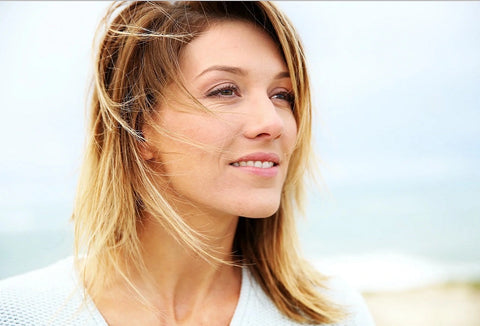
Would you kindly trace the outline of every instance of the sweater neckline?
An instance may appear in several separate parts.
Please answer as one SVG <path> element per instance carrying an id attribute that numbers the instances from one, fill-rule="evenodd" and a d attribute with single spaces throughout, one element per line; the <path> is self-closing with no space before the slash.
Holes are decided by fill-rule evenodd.
<path id="1" fill-rule="evenodd" d="M 251 293 L 252 281 L 249 276 L 249 272 L 247 267 L 242 267 L 242 272 L 240 292 L 239 298 L 233 315 L 231 320 L 229 326 L 240 326 L 245 318 L 248 305 L 249 298 Z M 108 324 L 99 310 L 90 296 L 86 291 L 82 291 L 83 293 L 83 297 L 85 301 L 87 309 L 92 318 L 98 323 L 104 326 L 108 326 Z M 83 285 L 80 280 L 78 273 L 73 266 L 74 271 L 73 271 L 76 282 L 83 288 Z"/>

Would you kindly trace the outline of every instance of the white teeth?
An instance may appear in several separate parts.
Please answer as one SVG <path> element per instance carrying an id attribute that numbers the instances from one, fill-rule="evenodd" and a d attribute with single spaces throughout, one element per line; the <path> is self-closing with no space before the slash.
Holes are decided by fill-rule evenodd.
<path id="1" fill-rule="evenodd" d="M 266 168 L 272 168 L 274 165 L 274 163 L 269 161 L 242 161 L 238 162 L 235 162 L 231 164 L 236 167 L 243 166 L 241 167 L 249 166 L 247 167 Z"/>
<path id="2" fill-rule="evenodd" d="M 266 161 L 262 163 L 262 168 L 271 168 L 273 166 L 273 162 L 268 162 Z"/>

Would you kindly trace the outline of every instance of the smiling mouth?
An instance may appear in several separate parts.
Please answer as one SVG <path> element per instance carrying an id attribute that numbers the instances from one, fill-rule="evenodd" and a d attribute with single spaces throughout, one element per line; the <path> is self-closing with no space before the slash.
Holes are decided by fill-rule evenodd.
<path id="1" fill-rule="evenodd" d="M 251 161 L 242 161 L 231 163 L 230 165 L 237 167 L 250 167 L 261 168 L 266 169 L 271 168 L 278 165 L 279 164 L 271 161 L 253 161 L 249 160 Z"/>

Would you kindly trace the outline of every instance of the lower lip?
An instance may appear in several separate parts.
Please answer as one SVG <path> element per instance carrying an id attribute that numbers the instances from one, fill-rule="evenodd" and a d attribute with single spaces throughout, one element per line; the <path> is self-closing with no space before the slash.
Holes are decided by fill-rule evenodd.
<path id="1" fill-rule="evenodd" d="M 231 166 L 242 171 L 256 175 L 264 177 L 273 177 L 277 175 L 279 170 L 277 165 L 270 168 L 260 168 L 248 166 L 241 166 L 237 167 L 235 166 Z"/>

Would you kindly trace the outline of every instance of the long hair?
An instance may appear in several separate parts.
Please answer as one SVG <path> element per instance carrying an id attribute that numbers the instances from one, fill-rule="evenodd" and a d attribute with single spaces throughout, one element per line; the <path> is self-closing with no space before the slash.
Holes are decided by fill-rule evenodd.
<path id="1" fill-rule="evenodd" d="M 300 257 L 294 216 L 303 208 L 305 179 L 311 167 L 311 110 L 310 88 L 302 44 L 292 25 L 282 12 L 269 2 L 164 2 L 116 2 L 109 8 L 97 32 L 95 66 L 92 87 L 87 145 L 72 218 L 75 226 L 75 252 L 86 290 L 92 295 L 104 284 L 108 284 L 110 272 L 114 270 L 128 282 L 131 271 L 144 272 L 139 233 L 146 211 L 182 244 L 207 260 L 218 261 L 206 238 L 187 224 L 165 195 L 165 185 L 141 154 L 146 141 L 141 130 L 146 125 L 155 125 L 155 110 L 165 97 L 167 85 L 177 84 L 184 92 L 188 93 L 178 76 L 180 55 L 184 47 L 213 23 L 234 19 L 247 21 L 265 30 L 280 48 L 289 71 L 295 99 L 294 114 L 298 130 L 297 140 L 281 195 L 280 207 L 273 216 L 263 219 L 251 219 L 240 217 L 234 240 L 234 251 L 282 313 L 292 319 L 301 322 L 328 323 L 338 321 L 342 316 L 341 310 L 320 293 L 326 280 Z"/>

